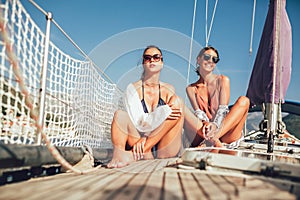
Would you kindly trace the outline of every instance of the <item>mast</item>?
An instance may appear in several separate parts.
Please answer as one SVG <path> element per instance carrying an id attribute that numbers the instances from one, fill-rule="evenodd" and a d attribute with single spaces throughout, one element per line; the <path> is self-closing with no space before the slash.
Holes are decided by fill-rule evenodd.
<path id="1" fill-rule="evenodd" d="M 247 96 L 249 97 L 252 106 L 262 106 L 262 110 L 264 115 L 264 119 L 260 124 L 260 131 L 265 133 L 265 139 L 267 139 L 268 148 L 266 152 L 273 152 L 274 139 L 279 133 L 283 133 L 285 126 L 282 121 L 281 108 L 281 104 L 284 103 L 284 99 L 290 80 L 292 51 L 291 32 L 291 26 L 285 8 L 286 0 L 270 0 L 268 14 L 265 23 L 263 31 L 252 72 L 247 92 Z"/>
<path id="2" fill-rule="evenodd" d="M 278 78 L 277 73 L 280 73 L 280 70 L 278 70 L 278 66 L 281 66 L 279 54 L 280 54 L 280 42 L 279 44 L 280 31 L 281 19 L 280 21 L 281 9 L 281 0 L 275 0 L 274 8 L 275 14 L 274 18 L 275 20 L 275 25 L 274 23 L 275 28 L 274 43 L 274 54 L 273 71 L 273 75 L 272 96 L 272 100 L 270 108 L 271 109 L 266 111 L 270 112 L 270 116 L 268 120 L 268 128 L 267 126 L 268 132 L 268 146 L 267 150 L 268 154 L 273 152 L 274 142 L 274 137 L 277 133 L 277 126 L 276 128 L 278 117 L 278 107 L 281 106 L 282 97 L 281 94 L 281 90 L 280 92 L 281 87 L 279 87 L 279 102 L 275 104 L 276 80 Z M 282 121 L 281 118 L 280 121 Z"/>

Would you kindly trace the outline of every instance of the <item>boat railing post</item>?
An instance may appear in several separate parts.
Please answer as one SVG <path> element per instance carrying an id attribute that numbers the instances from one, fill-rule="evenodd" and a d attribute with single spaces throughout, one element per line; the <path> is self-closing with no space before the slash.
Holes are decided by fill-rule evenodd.
<path id="1" fill-rule="evenodd" d="M 267 119 L 267 123 L 268 143 L 268 148 L 267 152 L 270 153 L 274 152 L 273 151 L 274 142 L 274 138 L 277 133 L 277 125 L 278 113 L 278 109 L 279 105 L 274 103 L 266 103 L 266 109 Z"/>
<path id="2" fill-rule="evenodd" d="M 50 12 L 48 12 L 46 16 L 47 23 L 46 26 L 46 31 L 44 45 L 44 52 L 42 69 L 41 80 L 40 88 L 39 93 L 40 91 L 39 97 L 40 101 L 39 102 L 39 109 L 38 126 L 41 128 L 39 129 L 38 127 L 36 142 L 39 146 L 41 143 L 41 131 L 43 131 L 44 123 L 45 99 L 46 101 L 46 87 L 47 75 L 48 57 L 50 38 L 50 29 L 52 17 L 52 13 Z"/>
<path id="3" fill-rule="evenodd" d="M 248 132 L 247 127 L 247 120 L 246 120 L 244 125 L 243 132 L 243 137 L 245 137 L 246 136 Z"/>
<path id="4" fill-rule="evenodd" d="M 277 120 L 277 133 L 279 134 L 283 134 L 286 129 L 286 126 L 282 119 L 282 107 L 281 109 L 282 104 L 282 100 L 280 100 L 278 109 Z"/>

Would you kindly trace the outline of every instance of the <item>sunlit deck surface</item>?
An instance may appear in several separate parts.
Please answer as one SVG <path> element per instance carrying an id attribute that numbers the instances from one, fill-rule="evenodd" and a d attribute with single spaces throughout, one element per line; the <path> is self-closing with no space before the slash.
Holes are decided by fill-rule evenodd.
<path id="1" fill-rule="evenodd" d="M 191 168 L 182 168 L 177 164 L 181 162 L 180 158 L 173 158 L 171 159 L 162 159 L 148 160 L 135 162 L 126 167 L 119 169 L 110 169 L 102 167 L 93 172 L 83 175 L 79 175 L 72 173 L 63 173 L 51 176 L 35 178 L 22 182 L 7 184 L 0 187 L 0 199 L 228 199 L 299 199 L 299 186 L 292 185 L 288 182 L 281 180 L 276 183 L 266 178 L 235 173 L 221 173 L 217 171 L 208 171 Z"/>

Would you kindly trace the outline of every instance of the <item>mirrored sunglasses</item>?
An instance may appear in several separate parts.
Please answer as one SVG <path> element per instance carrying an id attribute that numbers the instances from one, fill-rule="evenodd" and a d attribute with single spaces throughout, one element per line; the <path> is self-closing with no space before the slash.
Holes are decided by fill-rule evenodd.
<path id="1" fill-rule="evenodd" d="M 209 61 L 212 57 L 212 60 L 216 65 L 217 61 L 218 63 L 220 59 L 217 57 L 207 54 L 203 54 L 203 57 L 205 61 Z"/>

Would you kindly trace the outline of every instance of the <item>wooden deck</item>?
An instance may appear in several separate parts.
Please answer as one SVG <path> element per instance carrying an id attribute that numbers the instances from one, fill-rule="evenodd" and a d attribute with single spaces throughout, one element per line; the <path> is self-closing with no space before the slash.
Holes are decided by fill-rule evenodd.
<path id="1" fill-rule="evenodd" d="M 234 173 L 230 173 L 226 174 L 218 172 L 210 172 L 197 169 L 185 169 L 178 167 L 179 158 L 173 158 L 171 159 L 160 159 L 135 162 L 126 167 L 119 169 L 108 169 L 103 167 L 91 173 L 83 175 L 78 175 L 71 173 L 62 173 L 57 175 L 30 179 L 31 180 L 15 183 L 7 184 L 0 187 L 0 199 L 73 199 L 173 199 L 270 199 L 299 199 L 300 190 L 299 184 L 291 185 L 283 181 L 275 186 L 274 181 L 263 178 Z"/>

